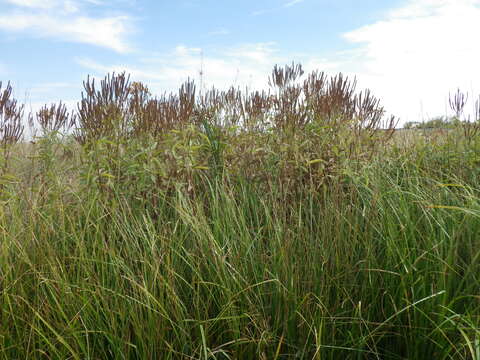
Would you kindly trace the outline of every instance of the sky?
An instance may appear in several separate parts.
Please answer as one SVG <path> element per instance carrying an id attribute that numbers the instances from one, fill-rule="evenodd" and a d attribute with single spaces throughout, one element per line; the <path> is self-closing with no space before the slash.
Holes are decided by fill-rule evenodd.
<path id="1" fill-rule="evenodd" d="M 188 78 L 194 78 L 199 86 L 202 71 L 202 86 L 224 88 L 233 85 L 258 89 L 266 87 L 269 74 L 275 64 L 284 65 L 294 61 L 302 64 L 306 71 L 319 70 L 331 75 L 341 72 L 357 79 L 359 89 L 368 88 L 381 100 L 387 112 L 400 118 L 400 124 L 450 114 L 447 97 L 458 88 L 470 93 L 470 108 L 473 108 L 473 100 L 480 95 L 480 47 L 478 43 L 478 25 L 480 21 L 480 0 L 169 0 L 0 0 L 0 81 L 11 81 L 18 99 L 27 103 L 27 109 L 37 110 L 42 104 L 63 101 L 72 106 L 81 98 L 82 83 L 89 75 L 100 78 L 113 71 L 130 73 L 132 80 L 144 82 L 154 94 L 174 91 Z"/>

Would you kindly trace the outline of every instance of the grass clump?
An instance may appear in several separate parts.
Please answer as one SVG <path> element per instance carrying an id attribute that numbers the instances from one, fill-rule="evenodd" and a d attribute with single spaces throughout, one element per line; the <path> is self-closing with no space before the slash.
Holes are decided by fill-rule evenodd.
<path id="1" fill-rule="evenodd" d="M 354 83 L 339 75 L 328 79 L 324 73 L 311 73 L 303 83 L 301 66 L 294 64 L 272 71 L 271 92 L 212 91 L 197 97 L 193 82 L 186 83 L 177 94 L 153 99 L 145 85 L 130 82 L 124 74 L 107 77 L 97 91 L 89 78 L 77 114 L 69 115 L 63 106 L 45 108 L 36 116 L 42 132 L 33 145 L 13 144 L 9 164 L 10 178 L 3 177 L 0 211 L 0 355 L 4 358 L 35 358 L 290 359 L 480 359 L 480 207 L 478 167 L 480 148 L 476 133 L 457 130 L 438 138 L 416 135 L 407 146 L 393 132 L 394 119 L 384 126 L 384 110 L 368 90 L 357 94 Z M 73 127 L 73 134 L 61 131 Z"/>

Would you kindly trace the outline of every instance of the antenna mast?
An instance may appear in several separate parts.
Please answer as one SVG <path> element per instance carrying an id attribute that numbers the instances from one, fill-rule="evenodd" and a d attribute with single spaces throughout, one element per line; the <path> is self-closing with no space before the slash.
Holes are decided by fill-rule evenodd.
<path id="1" fill-rule="evenodd" d="M 200 95 L 202 94 L 203 88 L 203 83 L 204 67 L 203 50 L 202 48 L 200 53 L 201 57 L 201 62 L 199 74 L 200 78 Z"/>

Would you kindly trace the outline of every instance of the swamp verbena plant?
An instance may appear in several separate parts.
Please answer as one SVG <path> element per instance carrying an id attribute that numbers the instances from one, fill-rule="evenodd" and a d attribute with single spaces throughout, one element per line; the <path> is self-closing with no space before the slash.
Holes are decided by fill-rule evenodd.
<path id="1" fill-rule="evenodd" d="M 22 123 L 24 111 L 24 105 L 19 104 L 12 94 L 12 88 L 9 82 L 2 90 L 2 83 L 0 80 L 0 145 L 2 152 L 2 163 L 1 167 L 3 176 L 8 170 L 8 165 L 11 153 L 11 146 L 17 143 L 23 135 L 24 127 Z"/>
<path id="2" fill-rule="evenodd" d="M 116 165 L 112 164 L 111 175 L 122 173 L 117 164 L 123 156 L 125 146 L 133 141 L 143 141 L 148 138 L 155 142 L 158 156 L 162 157 L 163 174 L 169 178 L 183 176 L 182 182 L 191 185 L 194 170 L 209 168 L 213 163 L 216 176 L 221 174 L 217 170 L 230 168 L 233 173 L 250 174 L 251 179 L 260 178 L 269 173 L 269 169 L 275 169 L 282 178 L 288 178 L 292 188 L 297 187 L 297 182 L 309 182 L 319 187 L 333 173 L 340 162 L 371 158 L 376 149 L 391 138 L 396 121 L 393 117 L 384 121 L 385 111 L 378 100 L 368 90 L 356 92 L 356 83 L 341 75 L 329 79 L 324 73 L 313 72 L 302 81 L 303 71 L 301 65 L 293 63 L 282 68 L 275 67 L 269 80 L 271 91 L 252 92 L 231 88 L 223 92 L 213 88 L 197 96 L 194 81 L 188 81 L 180 87 L 179 93 L 153 97 L 144 85 L 130 82 L 126 74 L 113 74 L 106 77 L 97 89 L 94 80 L 89 78 L 84 84 L 85 91 L 79 104 L 77 120 L 74 134 L 80 144 L 90 144 L 101 139 L 108 140 L 109 156 Z M 259 141 L 269 141 L 269 147 L 250 146 L 251 134 L 258 136 Z M 157 179 L 157 183 L 165 183 L 165 179 Z M 230 147 L 221 144 L 236 144 Z"/>

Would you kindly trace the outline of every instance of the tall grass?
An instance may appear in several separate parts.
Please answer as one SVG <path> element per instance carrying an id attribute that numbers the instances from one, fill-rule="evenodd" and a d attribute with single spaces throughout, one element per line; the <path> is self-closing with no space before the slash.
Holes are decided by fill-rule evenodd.
<path id="1" fill-rule="evenodd" d="M 90 95 L 79 106 L 74 137 L 61 137 L 59 131 L 67 120 L 42 125 L 44 134 L 33 143 L 12 145 L 8 171 L 3 172 L 0 214 L 0 353 L 3 358 L 99 359 L 103 358 L 220 359 L 480 359 L 480 207 L 478 167 L 480 143 L 460 130 L 435 140 L 418 136 L 407 146 L 379 126 L 383 109 L 373 99 L 370 115 L 360 119 L 359 101 L 342 77 L 335 77 L 324 94 L 319 86 L 313 107 L 314 95 L 296 96 L 301 68 L 294 66 L 274 70 L 276 95 L 251 94 L 242 104 L 258 104 L 252 116 L 239 116 L 231 102 L 242 94 L 224 93 L 215 108 L 214 101 L 192 97 L 192 87 L 180 91 L 179 98 L 147 104 L 147 89 L 137 84 L 143 93 L 127 105 L 125 97 L 115 107 L 114 92 L 97 93 L 87 84 Z M 72 119 L 62 110 L 52 110 L 49 119 Z M 311 84 L 325 75 L 309 77 Z M 120 88 L 130 89 L 123 78 Z M 281 82 L 287 72 L 291 80 Z M 185 104 L 195 101 L 190 111 Z"/>

